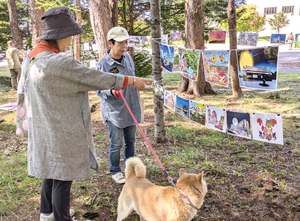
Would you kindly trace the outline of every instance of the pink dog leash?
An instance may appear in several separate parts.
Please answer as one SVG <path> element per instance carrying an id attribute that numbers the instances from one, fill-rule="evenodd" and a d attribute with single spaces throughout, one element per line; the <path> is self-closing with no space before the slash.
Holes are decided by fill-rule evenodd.
<path id="1" fill-rule="evenodd" d="M 165 169 L 157 156 L 148 140 L 140 127 L 129 106 L 124 97 L 121 91 L 116 91 L 116 94 L 120 96 L 123 100 L 127 108 L 136 124 L 146 142 L 148 146 L 152 152 L 158 162 L 164 173 L 167 177 L 168 181 L 180 192 L 183 194 L 188 201 L 191 207 L 198 210 L 201 208 L 198 209 L 186 194 L 179 188 L 174 184 L 173 180 L 169 175 L 167 171 Z"/>

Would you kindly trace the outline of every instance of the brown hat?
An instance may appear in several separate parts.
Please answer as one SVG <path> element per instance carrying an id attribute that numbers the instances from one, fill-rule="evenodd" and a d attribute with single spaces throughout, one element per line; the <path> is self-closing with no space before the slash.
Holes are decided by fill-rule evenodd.
<path id="1" fill-rule="evenodd" d="M 56 7 L 58 8 L 53 8 L 44 13 L 41 17 L 43 26 L 43 32 L 41 36 L 40 37 L 41 40 L 47 40 L 60 39 L 75 35 L 80 34 L 84 32 L 82 28 L 77 24 L 72 13 L 70 9 L 66 7 Z"/>

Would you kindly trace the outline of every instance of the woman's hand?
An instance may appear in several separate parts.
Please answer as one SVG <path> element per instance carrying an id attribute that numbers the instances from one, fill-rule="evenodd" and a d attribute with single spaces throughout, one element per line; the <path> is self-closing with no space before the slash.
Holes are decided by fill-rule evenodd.
<path id="1" fill-rule="evenodd" d="M 155 80 L 142 78 L 136 77 L 129 77 L 129 81 L 128 83 L 133 86 L 139 90 L 143 90 L 145 88 L 145 84 L 149 82 L 153 82 Z"/>

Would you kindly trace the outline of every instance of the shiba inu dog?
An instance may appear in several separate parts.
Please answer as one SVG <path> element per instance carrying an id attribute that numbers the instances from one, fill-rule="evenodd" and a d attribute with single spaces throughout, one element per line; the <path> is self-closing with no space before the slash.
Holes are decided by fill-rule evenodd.
<path id="1" fill-rule="evenodd" d="M 176 185 L 177 188 L 170 186 L 158 186 L 149 181 L 146 177 L 146 168 L 140 158 L 133 157 L 126 160 L 126 169 L 125 173 L 126 181 L 118 200 L 118 214 L 117 221 L 120 221 L 124 219 L 134 210 L 139 214 L 141 221 L 190 221 L 196 214 L 198 209 L 202 206 L 207 190 L 207 185 L 203 178 L 203 172 L 199 174 L 187 174 L 184 169 L 180 169 L 180 176 Z"/>

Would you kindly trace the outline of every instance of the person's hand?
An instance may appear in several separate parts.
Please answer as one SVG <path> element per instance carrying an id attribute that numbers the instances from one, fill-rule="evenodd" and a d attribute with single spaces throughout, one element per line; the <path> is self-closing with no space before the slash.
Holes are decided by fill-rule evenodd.
<path id="1" fill-rule="evenodd" d="M 132 77 L 132 84 L 130 84 L 139 90 L 143 90 L 145 88 L 145 84 L 148 82 L 152 82 L 155 80 L 142 78 L 136 77 L 135 78 L 134 82 Z"/>
<path id="2" fill-rule="evenodd" d="M 112 94 L 113 94 L 115 98 L 120 98 L 119 93 L 117 92 L 120 92 L 116 90 L 112 90 Z"/>

